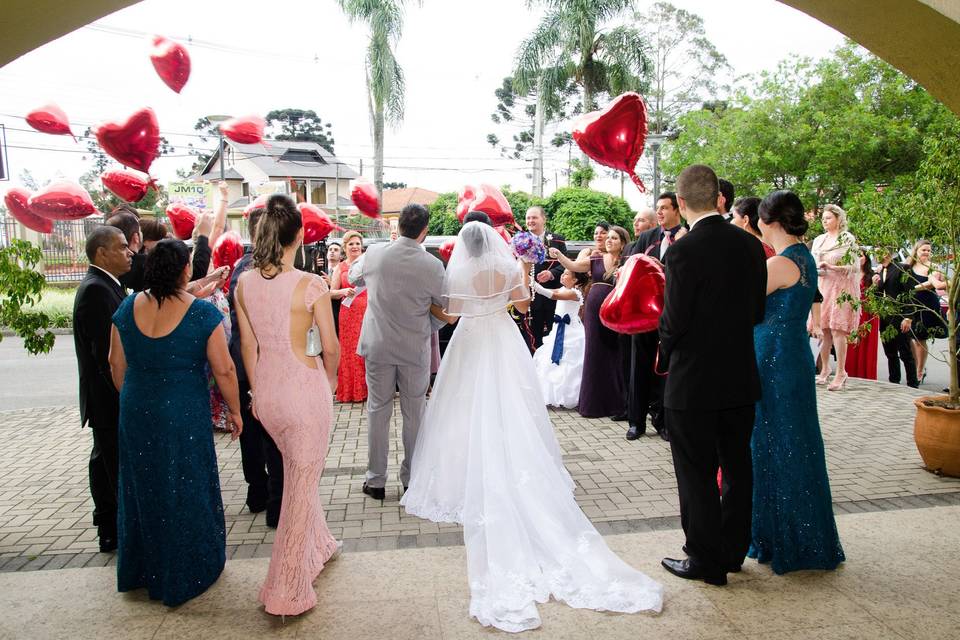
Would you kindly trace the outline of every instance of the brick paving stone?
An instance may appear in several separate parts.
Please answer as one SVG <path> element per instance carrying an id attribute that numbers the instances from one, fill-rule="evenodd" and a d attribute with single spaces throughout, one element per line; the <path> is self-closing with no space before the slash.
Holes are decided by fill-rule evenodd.
<path id="1" fill-rule="evenodd" d="M 77 409 L 67 407 L 0 412 L 0 454 L 8 463 L 0 480 L 0 572 L 60 562 L 66 567 L 107 565 L 114 555 L 97 553 L 96 531 L 91 522 L 91 509 L 86 468 L 91 444 L 89 432 L 78 429 Z M 940 477 L 925 472 L 913 441 L 913 397 L 927 393 L 885 383 L 851 379 L 845 392 L 829 393 L 818 387 L 819 410 L 836 512 L 856 513 L 884 509 L 901 509 L 960 504 L 960 480 Z M 679 527 L 679 508 L 669 444 L 650 434 L 633 442 L 625 441 L 623 423 L 581 417 L 572 410 L 550 410 L 566 466 L 577 484 L 576 499 L 602 532 L 610 534 Z M 463 544 L 459 526 L 431 523 L 406 514 L 398 502 L 401 491 L 397 477 L 401 455 L 399 406 L 394 414 L 386 500 L 380 503 L 361 493 L 367 455 L 366 424 L 363 404 L 336 404 L 331 444 L 319 492 L 333 534 L 345 541 L 344 551 Z M 264 514 L 250 514 L 244 504 L 246 491 L 241 472 L 239 447 L 225 434 L 215 434 L 228 539 L 234 558 L 268 556 L 275 532 L 265 526 Z M 51 440 L 51 431 L 62 435 Z"/>

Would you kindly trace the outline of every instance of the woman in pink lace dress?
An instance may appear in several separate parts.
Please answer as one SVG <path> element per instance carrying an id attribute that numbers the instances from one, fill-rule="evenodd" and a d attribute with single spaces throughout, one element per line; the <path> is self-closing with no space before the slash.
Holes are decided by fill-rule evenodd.
<path id="1" fill-rule="evenodd" d="M 294 255 L 303 237 L 301 217 L 294 203 L 284 195 L 271 196 L 258 225 L 252 268 L 241 275 L 236 292 L 237 312 L 243 359 L 250 381 L 253 412 L 279 447 L 283 459 L 284 495 L 268 573 L 259 597 L 268 613 L 276 615 L 297 615 L 312 608 L 317 601 L 312 583 L 327 562 L 339 552 L 340 545 L 328 530 L 317 489 L 328 449 L 332 412 L 332 395 L 336 385 L 339 349 L 332 316 L 329 291 L 322 278 L 293 269 Z M 322 351 L 319 357 L 306 356 L 307 334 L 313 324 L 319 329 Z"/>
<path id="2" fill-rule="evenodd" d="M 834 391 L 842 389 L 847 379 L 847 374 L 845 369 L 848 343 L 846 338 L 859 327 L 860 271 L 857 240 L 847 229 L 846 212 L 836 205 L 828 204 L 823 208 L 822 221 L 825 232 L 813 240 L 811 251 L 817 265 L 819 290 L 823 297 L 820 307 L 823 338 L 821 345 L 821 369 L 817 378 L 817 384 L 826 384 L 830 374 L 830 353 L 832 345 L 837 357 L 837 370 L 828 389 Z"/>

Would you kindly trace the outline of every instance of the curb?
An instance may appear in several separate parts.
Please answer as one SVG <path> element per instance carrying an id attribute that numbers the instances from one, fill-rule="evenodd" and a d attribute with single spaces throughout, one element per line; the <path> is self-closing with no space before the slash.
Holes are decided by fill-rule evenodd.
<path id="1" fill-rule="evenodd" d="M 55 335 L 73 335 L 73 328 L 51 328 L 49 331 Z M 3 328 L 0 333 L 3 337 L 18 337 L 15 332 L 7 328 Z"/>

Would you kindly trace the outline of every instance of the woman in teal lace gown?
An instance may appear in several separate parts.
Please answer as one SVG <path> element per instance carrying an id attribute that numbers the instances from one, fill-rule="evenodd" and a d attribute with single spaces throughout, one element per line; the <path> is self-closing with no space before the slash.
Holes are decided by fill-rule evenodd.
<path id="1" fill-rule="evenodd" d="M 817 410 L 814 363 L 805 324 L 817 289 L 817 274 L 814 259 L 802 241 L 807 225 L 801 200 L 790 191 L 777 191 L 767 196 L 760 205 L 760 226 L 764 240 L 775 248 L 778 254 L 768 259 L 768 296 L 764 321 L 755 328 L 755 346 L 762 387 L 762 398 L 758 404 L 751 444 L 754 477 L 751 556 L 762 563 L 769 563 L 776 574 L 805 569 L 834 569 L 844 558 L 832 510 L 832 501 Z"/>
<path id="2" fill-rule="evenodd" d="M 174 607 L 204 592 L 219 576 L 225 564 L 225 524 L 211 421 L 210 398 L 205 367 L 208 363 L 228 407 L 230 425 L 236 438 L 242 426 L 237 382 L 223 329 L 221 312 L 209 302 L 195 298 L 184 290 L 191 273 L 190 249 L 180 240 L 160 240 L 148 258 L 145 269 L 146 291 L 127 297 L 113 316 L 110 361 L 114 383 L 120 391 L 117 584 L 120 592 L 146 587 L 149 597 Z"/>

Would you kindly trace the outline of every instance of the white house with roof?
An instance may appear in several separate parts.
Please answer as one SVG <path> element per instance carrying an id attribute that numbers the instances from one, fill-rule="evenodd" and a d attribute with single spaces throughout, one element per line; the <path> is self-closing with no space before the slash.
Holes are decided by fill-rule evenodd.
<path id="1" fill-rule="evenodd" d="M 349 198 L 353 180 L 360 174 L 317 143 L 311 142 L 270 140 L 260 144 L 240 144 L 224 139 L 224 177 L 229 186 L 229 210 L 241 210 L 260 193 L 288 192 L 295 201 L 311 203 L 331 212 L 338 211 L 345 213 L 354 207 Z M 220 178 L 220 154 L 218 148 L 195 179 L 217 182 Z"/>

